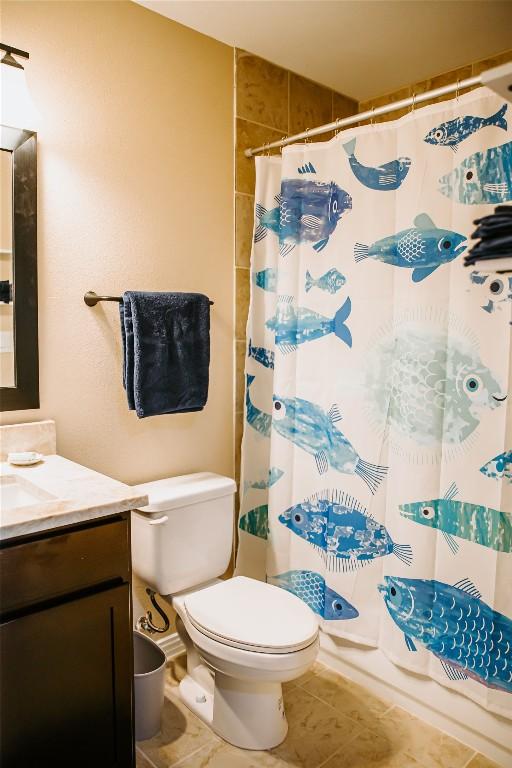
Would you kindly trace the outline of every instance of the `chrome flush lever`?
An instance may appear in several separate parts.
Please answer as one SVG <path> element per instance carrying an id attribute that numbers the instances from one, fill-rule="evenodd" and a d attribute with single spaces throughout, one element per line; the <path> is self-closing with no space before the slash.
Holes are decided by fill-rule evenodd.
<path id="1" fill-rule="evenodd" d="M 156 593 L 154 590 L 148 587 L 146 588 L 146 592 L 149 597 L 152 604 L 165 623 L 162 628 L 156 626 L 153 622 L 152 612 L 148 610 L 145 615 L 141 616 L 137 621 L 136 628 L 139 630 L 143 630 L 149 633 L 164 633 L 169 629 L 170 623 L 169 619 L 162 608 L 158 604 L 155 597 Z"/>

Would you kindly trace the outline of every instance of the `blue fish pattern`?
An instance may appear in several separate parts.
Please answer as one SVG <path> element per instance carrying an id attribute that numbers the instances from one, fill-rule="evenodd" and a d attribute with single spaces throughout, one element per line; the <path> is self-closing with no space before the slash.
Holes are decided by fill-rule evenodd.
<path id="1" fill-rule="evenodd" d="M 268 536 L 268 505 L 264 504 L 250 510 L 239 518 L 239 529 L 259 538 L 267 540 Z"/>
<path id="2" fill-rule="evenodd" d="M 377 167 L 369 167 L 364 165 L 357 160 L 355 156 L 356 138 L 354 138 L 342 146 L 348 156 L 350 166 L 355 177 L 365 186 L 370 189 L 380 191 L 389 191 L 398 189 L 402 184 L 408 174 L 411 164 L 411 158 L 407 157 L 402 157 L 385 163 Z"/>
<path id="3" fill-rule="evenodd" d="M 305 174 L 309 173 L 316 174 L 316 170 L 312 163 L 308 162 L 303 165 L 297 168 L 299 174 Z"/>
<path id="4" fill-rule="evenodd" d="M 310 243 L 317 253 L 325 248 L 342 215 L 352 209 L 352 197 L 332 181 L 328 183 L 302 179 L 284 179 L 281 184 L 281 193 L 276 197 L 277 207 L 268 210 L 258 203 L 255 210 L 258 223 L 254 235 L 254 242 L 260 242 L 270 230 L 279 237 L 279 248 L 281 256 L 286 256 L 300 243 Z"/>
<path id="5" fill-rule="evenodd" d="M 512 140 L 502 145 L 477 152 L 464 159 L 460 164 L 449 173 L 439 179 L 439 191 L 448 198 L 465 205 L 498 204 L 512 200 Z"/>
<path id="6" fill-rule="evenodd" d="M 263 347 L 254 346 L 251 339 L 249 339 L 247 353 L 248 357 L 253 359 L 265 367 L 270 369 L 274 369 L 274 352 Z"/>
<path id="7" fill-rule="evenodd" d="M 363 460 L 351 443 L 336 426 L 336 422 L 342 420 L 339 410 L 335 404 L 327 413 L 317 405 L 307 400 L 299 398 L 286 398 L 273 394 L 273 417 L 270 425 L 280 435 L 314 457 L 320 475 L 328 471 L 329 467 L 345 474 L 355 474 L 364 481 L 372 493 L 376 492 L 387 471 L 387 467 L 373 464 Z"/>
<path id="8" fill-rule="evenodd" d="M 424 139 L 425 142 L 433 145 L 450 147 L 453 151 L 457 151 L 459 144 L 467 138 L 483 128 L 493 126 L 507 130 L 507 121 L 505 117 L 507 110 L 508 104 L 504 104 L 496 113 L 487 118 L 467 115 L 444 122 L 433 128 L 427 134 Z"/>
<path id="9" fill-rule="evenodd" d="M 499 454 L 490 460 L 480 468 L 480 472 L 490 478 L 497 479 L 504 479 L 511 483 L 512 483 L 512 450 L 508 450 Z"/>
<path id="10" fill-rule="evenodd" d="M 392 554 L 406 565 L 412 564 L 412 551 L 410 545 L 394 543 L 385 526 L 377 522 L 357 500 L 346 494 L 336 491 L 325 491 L 289 508 L 279 515 L 279 521 L 291 531 L 312 545 L 321 556 L 329 570 L 351 571 L 372 562 L 377 558 Z"/>
<path id="11" fill-rule="evenodd" d="M 276 292 L 277 288 L 277 270 L 273 268 L 266 268 L 252 273 L 253 284 L 268 292 Z"/>
<path id="12" fill-rule="evenodd" d="M 284 471 L 276 467 L 271 467 L 266 478 L 265 479 L 250 481 L 245 481 L 244 485 L 244 489 L 248 490 L 249 488 L 259 490 L 264 490 L 269 488 L 273 486 L 283 475 Z"/>
<path id="13" fill-rule="evenodd" d="M 250 388 L 255 379 L 255 376 L 247 374 L 246 377 L 246 421 L 251 427 L 265 437 L 269 437 L 270 435 L 271 425 L 272 419 L 270 415 L 262 411 L 253 404 L 250 395 Z"/>
<path id="14" fill-rule="evenodd" d="M 346 322 L 351 312 L 351 301 L 348 297 L 332 318 L 328 318 L 305 307 L 294 307 L 290 297 L 280 297 L 275 315 L 266 322 L 266 327 L 275 333 L 275 343 L 279 350 L 285 354 L 296 350 L 300 344 L 318 339 L 332 333 L 349 347 L 352 347 L 352 336 Z"/>
<path id="15" fill-rule="evenodd" d="M 470 280 L 473 285 L 485 286 L 486 294 L 488 298 L 487 302 L 480 307 L 489 314 L 494 313 L 497 309 L 502 309 L 501 304 L 507 302 L 512 301 L 512 276 L 507 277 L 497 274 L 492 276 L 488 274 L 482 274 L 477 271 L 472 271 L 470 275 Z"/>
<path id="16" fill-rule="evenodd" d="M 330 269 L 323 275 L 317 279 L 313 278 L 309 270 L 306 271 L 305 284 L 305 291 L 309 292 L 313 287 L 317 287 L 321 290 L 329 293 L 333 295 L 339 291 L 342 286 L 346 283 L 346 279 L 344 275 L 338 271 L 335 267 Z"/>
<path id="17" fill-rule="evenodd" d="M 419 524 L 441 531 L 453 554 L 457 553 L 459 546 L 454 536 L 502 552 L 512 552 L 512 513 L 465 501 L 459 501 L 454 498 L 458 492 L 456 484 L 452 483 L 444 497 L 422 501 L 416 501 L 399 505 L 399 509 L 402 516 Z"/>
<path id="18" fill-rule="evenodd" d="M 466 236 L 450 230 L 437 228 L 430 217 L 426 214 L 419 214 L 414 221 L 414 227 L 402 231 L 377 241 L 370 246 L 356 242 L 354 250 L 355 261 L 360 262 L 366 259 L 371 258 L 394 266 L 412 269 L 412 280 L 416 283 L 421 281 L 430 275 L 440 266 L 454 260 L 466 247 Z"/>
<path id="19" fill-rule="evenodd" d="M 512 693 L 512 619 L 494 610 L 484 602 L 478 590 L 467 578 L 452 585 L 432 579 L 412 579 L 386 576 L 383 583 L 378 586 L 392 619 L 404 634 L 409 651 L 417 651 L 415 640 L 436 656 L 440 661 L 447 676 L 453 680 L 464 680 L 469 677 L 489 687 Z"/>
<path id="20" fill-rule="evenodd" d="M 343 597 L 328 586 L 322 576 L 315 572 L 307 570 L 294 570 L 268 577 L 268 583 L 275 585 L 295 595 L 305 602 L 311 609 L 315 613 L 325 620 L 346 620 L 356 618 L 359 614 L 356 608 Z"/>

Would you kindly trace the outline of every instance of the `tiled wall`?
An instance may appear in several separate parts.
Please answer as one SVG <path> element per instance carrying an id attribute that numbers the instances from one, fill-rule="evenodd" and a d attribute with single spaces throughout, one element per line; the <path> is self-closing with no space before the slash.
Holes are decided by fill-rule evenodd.
<path id="1" fill-rule="evenodd" d="M 359 104 L 359 111 L 362 112 L 391 102 L 396 101 L 437 88 L 478 75 L 483 71 L 503 64 L 512 61 L 512 49 L 487 59 L 472 63 L 458 69 L 443 73 L 429 79 L 412 84 L 395 92 L 385 94 Z M 396 111 L 384 116 L 375 118 L 375 122 L 395 119 L 407 113 L 408 109 Z M 422 106 L 453 98 L 454 94 L 449 95 L 422 103 Z M 463 89 L 460 93 L 466 92 L 471 89 Z"/>
<path id="2" fill-rule="evenodd" d="M 235 188 L 235 264 L 236 286 L 235 330 L 236 348 L 235 443 L 235 468 L 237 484 L 240 476 L 240 450 L 243 420 L 245 338 L 250 288 L 250 260 L 252 237 L 255 176 L 255 160 L 244 157 L 244 150 L 249 147 L 259 146 L 357 112 L 357 102 L 334 91 L 270 63 L 256 56 L 241 50 L 236 50 L 235 103 L 236 127 Z M 325 135 L 319 138 L 324 141 L 330 135 Z"/>

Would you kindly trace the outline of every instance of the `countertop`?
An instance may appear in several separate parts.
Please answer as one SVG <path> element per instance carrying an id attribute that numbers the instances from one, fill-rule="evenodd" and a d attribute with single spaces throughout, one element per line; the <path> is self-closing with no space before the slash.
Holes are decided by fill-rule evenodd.
<path id="1" fill-rule="evenodd" d="M 149 502 L 147 496 L 137 493 L 136 489 L 58 455 L 46 455 L 40 463 L 26 467 L 17 467 L 5 462 L 0 463 L 0 476 L 4 478 L 7 476 L 21 478 L 39 489 L 55 498 L 43 498 L 38 502 L 14 509 L 0 509 L 0 541 L 29 534 L 48 531 L 63 526 L 85 522 L 143 506 Z"/>

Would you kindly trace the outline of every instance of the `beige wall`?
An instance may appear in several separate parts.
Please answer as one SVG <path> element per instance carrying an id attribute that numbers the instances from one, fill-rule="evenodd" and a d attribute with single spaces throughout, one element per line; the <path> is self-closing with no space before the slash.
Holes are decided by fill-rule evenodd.
<path id="1" fill-rule="evenodd" d="M 133 483 L 184 472 L 207 470 L 233 474 L 233 54 L 231 48 L 128 1 L 64 2 L 2 2 L 2 39 L 31 53 L 27 71 L 31 91 L 43 118 L 38 135 L 38 238 L 40 377 L 41 409 L 1 414 L 1 424 L 50 418 L 56 419 L 58 452 L 124 482 Z M 117 304 L 110 303 L 87 309 L 82 298 L 86 290 L 119 295 L 126 289 L 200 291 L 213 298 L 210 395 L 203 413 L 163 416 L 140 420 L 128 410 L 121 378 L 121 347 Z"/>

